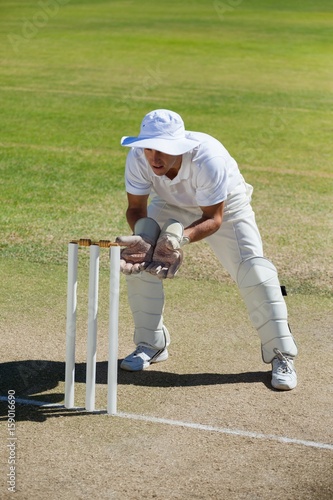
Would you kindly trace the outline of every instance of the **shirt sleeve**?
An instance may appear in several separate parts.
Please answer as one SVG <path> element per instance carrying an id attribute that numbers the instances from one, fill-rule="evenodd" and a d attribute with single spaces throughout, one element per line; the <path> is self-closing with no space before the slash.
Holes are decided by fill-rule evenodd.
<path id="1" fill-rule="evenodd" d="M 223 201 L 227 198 L 228 190 L 228 179 L 227 162 L 225 158 L 221 157 L 214 157 L 202 164 L 198 176 L 198 182 L 196 192 L 196 200 L 199 206 L 211 206 L 219 203 Z"/>
<path id="2" fill-rule="evenodd" d="M 152 184 L 149 178 L 147 168 L 147 164 L 142 154 L 138 151 L 131 149 L 127 156 L 125 170 L 125 181 L 126 191 L 131 194 L 136 195 L 145 195 L 150 194 Z"/>

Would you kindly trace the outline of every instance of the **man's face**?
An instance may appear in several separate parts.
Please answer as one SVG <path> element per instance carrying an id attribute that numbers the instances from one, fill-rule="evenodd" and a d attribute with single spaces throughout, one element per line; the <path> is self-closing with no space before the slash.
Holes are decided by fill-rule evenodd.
<path id="1" fill-rule="evenodd" d="M 171 178 L 174 178 L 177 174 L 180 168 L 182 160 L 182 155 L 175 156 L 164 153 L 156 150 L 150 149 L 143 149 L 147 160 L 154 173 L 159 176 L 166 175 Z"/>

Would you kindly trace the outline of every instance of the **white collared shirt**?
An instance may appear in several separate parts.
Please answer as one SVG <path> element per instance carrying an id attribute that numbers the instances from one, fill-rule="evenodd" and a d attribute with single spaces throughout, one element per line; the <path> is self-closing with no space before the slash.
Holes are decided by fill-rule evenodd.
<path id="1" fill-rule="evenodd" d="M 200 145 L 183 155 L 181 167 L 176 177 L 171 180 L 165 175 L 159 176 L 154 173 L 146 159 L 143 148 L 132 148 L 127 156 L 125 174 L 126 192 L 135 195 L 156 195 L 170 205 L 191 209 L 201 206 L 210 206 L 224 201 L 229 193 L 243 180 L 236 162 L 220 142 L 207 134 L 196 132 L 187 132 L 186 136 L 200 141 Z"/>

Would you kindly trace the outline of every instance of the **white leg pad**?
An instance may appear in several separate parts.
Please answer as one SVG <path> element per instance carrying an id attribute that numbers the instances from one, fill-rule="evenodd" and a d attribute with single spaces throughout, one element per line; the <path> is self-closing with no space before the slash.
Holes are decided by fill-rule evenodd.
<path id="1" fill-rule="evenodd" d="M 141 344 L 145 344 L 157 349 L 163 349 L 170 344 L 170 338 L 168 330 L 163 324 L 164 294 L 163 285 L 160 279 L 145 272 L 135 275 L 130 275 L 126 276 L 128 293 L 128 300 L 132 313 L 135 327 L 134 336 L 134 342 L 136 345 Z"/>
<path id="2" fill-rule="evenodd" d="M 237 281 L 240 292 L 248 309 L 251 322 L 258 332 L 261 342 L 263 362 L 270 363 L 275 356 L 274 349 L 276 348 L 285 354 L 292 356 L 297 356 L 297 348 L 289 327 L 287 309 L 281 290 L 276 268 L 270 261 L 262 257 L 253 257 L 242 262 L 239 267 L 237 275 Z"/>

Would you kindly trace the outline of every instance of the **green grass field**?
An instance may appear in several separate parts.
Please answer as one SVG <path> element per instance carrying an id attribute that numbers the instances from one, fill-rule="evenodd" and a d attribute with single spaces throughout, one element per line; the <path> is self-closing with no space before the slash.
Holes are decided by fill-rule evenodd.
<path id="1" fill-rule="evenodd" d="M 123 171 L 126 152 L 119 146 L 120 136 L 137 133 L 143 114 L 157 107 L 167 107 L 181 113 L 188 129 L 205 131 L 219 138 L 236 159 L 247 178 L 256 187 L 254 203 L 263 232 L 270 245 L 267 252 L 283 256 L 281 262 L 295 255 L 308 283 L 312 276 L 308 267 L 313 262 L 316 276 L 322 272 L 324 276 L 332 225 L 330 217 L 332 186 L 332 64 L 330 34 L 332 15 L 329 2 L 279 2 L 278 10 L 274 1 L 246 1 L 233 3 L 194 1 L 189 8 L 176 2 L 90 2 L 53 0 L 48 3 L 8 2 L 1 7 L 1 183 L 1 256 L 5 259 L 64 265 L 66 258 L 65 243 L 73 237 L 86 235 L 109 238 L 127 230 L 123 214 L 126 202 L 123 187 Z"/>
<path id="2" fill-rule="evenodd" d="M 36 305 L 52 286 L 45 278 L 52 269 L 53 281 L 59 281 L 58 300 L 63 304 L 68 240 L 79 237 L 109 238 L 128 233 L 125 217 L 126 199 L 123 183 L 124 164 L 127 151 L 119 145 L 121 136 L 135 134 L 145 113 L 157 107 L 167 107 L 181 113 L 188 129 L 206 131 L 221 140 L 237 161 L 246 178 L 255 188 L 253 203 L 264 241 L 266 254 L 277 265 L 282 280 L 293 293 L 310 295 L 322 307 L 319 297 L 331 296 L 332 290 L 332 126 L 332 13 L 329 2 L 278 2 L 251 0 L 235 3 L 193 1 L 190 8 L 177 2 L 102 2 L 51 0 L 45 4 L 25 1 L 4 3 L 1 8 L 1 115 L 1 212 L 0 269 L 4 292 L 1 297 L 3 319 L 21 311 L 22 291 L 16 284 L 22 280 L 29 283 L 30 315 L 36 314 Z M 188 249 L 186 261 L 177 279 L 192 283 L 194 294 L 198 279 L 223 281 L 226 277 L 218 271 L 216 260 L 208 266 L 205 246 L 196 245 Z M 176 284 L 170 287 L 170 294 L 176 293 Z"/>
<path id="3" fill-rule="evenodd" d="M 219 139 L 237 161 L 247 181 L 254 185 L 253 205 L 264 242 L 266 256 L 274 262 L 291 297 L 288 304 L 295 327 L 319 335 L 315 327 L 331 313 L 332 285 L 333 126 L 333 39 L 333 6 L 330 0 L 193 0 L 189 2 L 168 1 L 6 0 L 0 4 L 0 228 L 0 271 L 2 290 L 0 297 L 0 327 L 6 339 L 2 362 L 30 359 L 64 359 L 64 344 L 53 344 L 54 332 L 65 339 L 67 242 L 73 238 L 86 237 L 108 240 L 129 232 L 125 219 L 126 199 L 123 178 L 127 149 L 120 146 L 121 136 L 137 134 L 143 116 L 154 108 L 170 108 L 182 115 L 187 129 L 207 132 Z M 246 314 L 238 303 L 237 292 L 202 243 L 187 247 L 184 263 L 176 279 L 165 284 L 172 309 L 165 313 L 170 318 L 176 313 L 174 329 L 191 328 L 201 340 L 207 305 L 222 300 L 226 328 L 232 330 L 237 317 L 246 322 Z M 225 348 L 229 359 L 238 359 L 244 344 L 240 333 Z M 318 352 L 326 353 L 331 343 L 328 338 L 315 346 Z M 122 292 L 122 313 L 127 326 L 131 322 Z M 311 350 L 312 339 L 304 334 L 300 344 Z M 215 330 L 221 319 L 212 315 Z M 183 345 L 175 334 L 175 347 Z M 196 293 L 195 316 L 191 311 Z M 237 322 L 236 331 L 241 332 L 244 328 Z M 129 333 L 126 346 L 133 344 Z"/>

